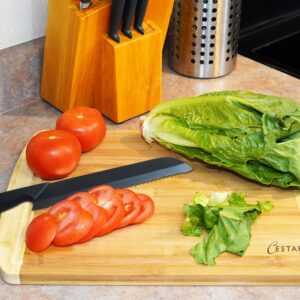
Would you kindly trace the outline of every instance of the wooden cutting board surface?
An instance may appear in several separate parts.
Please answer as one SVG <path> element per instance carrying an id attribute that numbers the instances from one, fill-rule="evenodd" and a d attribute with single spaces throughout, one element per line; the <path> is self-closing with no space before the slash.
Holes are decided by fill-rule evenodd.
<path id="1" fill-rule="evenodd" d="M 156 207 L 155 215 L 145 223 L 118 230 L 108 235 L 84 244 L 67 247 L 51 247 L 47 250 L 38 254 L 29 251 L 24 245 L 24 236 L 26 228 L 31 219 L 41 211 L 32 213 L 31 204 L 26 203 L 2 214 L 0 218 L 0 257 L 1 275 L 7 282 L 19 284 L 31 283 L 46 284 L 98 284 L 115 285 L 119 284 L 130 285 L 191 285 L 273 284 L 300 284 L 300 203 L 299 192 L 264 186 L 244 179 L 230 172 L 212 167 L 199 162 L 189 162 L 195 169 L 190 173 L 159 180 L 131 188 L 135 191 L 148 194 L 154 199 Z M 184 203 L 190 203 L 195 192 L 205 193 L 209 194 L 214 191 L 246 191 L 248 202 L 272 200 L 276 207 L 272 212 L 261 215 L 252 226 L 252 237 L 250 245 L 245 255 L 241 257 L 225 253 L 218 257 L 216 266 L 197 265 L 189 253 L 192 246 L 198 242 L 200 238 L 184 237 L 179 230 L 184 217 L 182 207 Z M 150 145 L 146 144 L 138 131 L 115 131 L 111 130 L 102 145 L 91 152 L 83 155 L 79 166 L 72 176 L 80 175 L 162 156 L 180 157 L 156 144 Z M 9 185 L 9 190 L 41 182 L 27 168 L 24 153 L 22 153 L 16 166 Z"/>

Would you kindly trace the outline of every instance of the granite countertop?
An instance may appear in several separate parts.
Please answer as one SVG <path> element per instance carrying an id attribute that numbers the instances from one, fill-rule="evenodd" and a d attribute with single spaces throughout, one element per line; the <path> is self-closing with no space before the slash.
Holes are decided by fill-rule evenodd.
<path id="1" fill-rule="evenodd" d="M 53 127 L 54 122 L 60 112 L 39 98 L 39 90 L 44 42 L 43 38 L 0 51 L 0 139 L 1 143 L 0 152 L 0 192 L 5 191 L 15 164 L 20 153 L 29 138 L 36 132 L 43 129 Z M 6 284 L 0 278 L 0 299 L 24 299 L 28 298 L 41 299 L 109 299 L 113 300 L 122 299 L 180 299 L 185 298 L 190 300 L 197 299 L 283 299 L 298 299 L 300 291 L 300 287 L 290 287 L 286 286 L 278 287 L 267 286 L 263 287 L 246 286 L 230 287 L 214 286 L 210 287 L 202 286 L 197 287 L 169 286 L 75 286 L 15 286 Z M 290 97 L 300 102 L 300 81 L 297 79 L 253 61 L 244 57 L 238 56 L 236 69 L 229 75 L 221 78 L 206 80 L 202 80 L 183 77 L 170 70 L 165 60 L 163 71 L 163 100 L 196 95 L 212 91 L 241 89 L 282 96 Z M 114 124 L 107 120 L 109 130 L 120 129 L 138 128 L 140 119 L 136 118 L 119 125 Z"/>

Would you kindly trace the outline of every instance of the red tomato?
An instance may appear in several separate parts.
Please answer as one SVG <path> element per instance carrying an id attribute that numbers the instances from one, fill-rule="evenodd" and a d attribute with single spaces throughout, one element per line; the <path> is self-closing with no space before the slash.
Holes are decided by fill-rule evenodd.
<path id="1" fill-rule="evenodd" d="M 149 218 L 154 214 L 155 206 L 153 200 L 148 196 L 144 194 L 137 194 L 137 195 L 141 201 L 142 207 L 142 209 L 140 213 L 135 219 L 133 222 L 135 224 L 144 222 L 145 220 Z"/>
<path id="2" fill-rule="evenodd" d="M 75 201 L 71 201 L 66 199 L 56 204 L 51 208 L 50 207 L 49 213 L 53 215 L 56 219 L 58 223 L 57 231 L 53 240 L 53 244 L 58 245 L 69 245 L 75 243 L 85 236 L 88 233 L 92 226 L 93 222 L 92 216 L 86 211 L 82 209 L 79 203 Z"/>
<path id="3" fill-rule="evenodd" d="M 69 132 L 76 136 L 81 144 L 82 152 L 86 152 L 92 150 L 101 143 L 106 133 L 106 125 L 104 120 L 100 112 L 94 108 L 86 107 L 78 107 L 69 110 L 62 114 L 57 120 L 56 125 L 56 129 L 64 130 Z"/>
<path id="4" fill-rule="evenodd" d="M 55 217 L 48 213 L 45 213 L 38 216 L 32 220 L 27 229 L 25 241 L 28 248 L 35 252 L 39 252 L 44 250 L 49 247 L 53 240 L 55 236 L 57 229 L 57 223 Z"/>
<path id="5" fill-rule="evenodd" d="M 140 214 L 142 207 L 141 202 L 138 196 L 132 191 L 128 189 L 116 189 L 116 192 L 121 196 L 125 209 L 125 216 L 122 220 L 118 226 L 118 228 L 122 228 L 128 226 L 126 225 L 132 224 L 136 217 Z"/>
<path id="6" fill-rule="evenodd" d="M 111 186 L 103 185 L 90 190 L 89 192 L 96 200 L 97 205 L 104 208 L 106 210 L 108 218 L 101 228 L 97 235 L 98 236 L 102 236 L 114 230 L 118 226 L 125 215 L 125 210 L 124 205 L 120 197 L 114 190 Z"/>
<path id="7" fill-rule="evenodd" d="M 96 200 L 96 199 L 86 192 L 80 192 L 82 193 L 77 193 L 67 199 L 70 200 L 77 201 L 81 206 L 84 210 L 91 214 L 91 215 L 93 219 L 93 224 L 90 230 L 84 237 L 80 239 L 77 243 L 83 243 L 88 241 L 95 237 L 96 235 L 100 230 L 103 224 L 106 222 L 107 218 L 107 214 L 104 208 L 101 207 L 95 204 Z"/>
<path id="8" fill-rule="evenodd" d="M 34 174 L 46 180 L 52 180 L 62 178 L 67 176 L 75 169 L 79 162 L 81 153 L 81 146 L 75 136 L 67 132 L 58 130 L 47 130 L 39 133 L 32 137 L 26 148 L 26 156 L 27 164 Z"/>

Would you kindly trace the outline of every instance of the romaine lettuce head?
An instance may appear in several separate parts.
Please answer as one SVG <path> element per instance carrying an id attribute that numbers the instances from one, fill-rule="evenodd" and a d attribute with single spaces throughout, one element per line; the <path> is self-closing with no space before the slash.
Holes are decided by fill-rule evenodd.
<path id="1" fill-rule="evenodd" d="M 196 97 L 179 99 L 162 103 L 152 110 L 143 122 L 142 129 L 144 138 L 148 142 L 156 141 L 165 147 L 186 156 L 191 159 L 198 159 L 210 164 L 229 169 L 243 176 L 268 185 L 274 185 L 282 187 L 300 186 L 300 106 L 293 99 L 238 91 L 226 91 L 206 94 Z"/>

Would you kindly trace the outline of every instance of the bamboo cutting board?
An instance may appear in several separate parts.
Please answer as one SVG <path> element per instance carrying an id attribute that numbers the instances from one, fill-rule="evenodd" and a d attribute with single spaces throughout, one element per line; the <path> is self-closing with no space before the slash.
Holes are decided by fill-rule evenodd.
<path id="1" fill-rule="evenodd" d="M 24 233 L 29 222 L 38 212 L 32 213 L 30 204 L 26 203 L 2 214 L 0 218 L 0 256 L 1 276 L 8 282 L 18 284 L 34 283 L 39 284 L 98 284 L 115 285 L 119 284 L 146 285 L 200 285 L 215 284 L 219 285 L 246 284 L 260 285 L 265 284 L 300 284 L 300 213 L 299 209 L 300 199 L 297 191 L 264 186 L 244 179 L 230 172 L 212 167 L 198 162 L 189 162 L 194 168 L 193 172 L 163 179 L 131 188 L 136 191 L 148 194 L 154 199 L 156 207 L 155 215 L 145 223 L 118 230 L 106 236 L 95 239 L 85 244 L 66 247 L 51 247 L 47 250 L 38 254 L 29 251 L 24 245 Z M 276 207 L 272 212 L 261 215 L 252 226 L 252 237 L 250 245 L 245 255 L 240 257 L 225 253 L 217 258 L 217 265 L 212 267 L 197 265 L 189 253 L 192 246 L 198 242 L 199 238 L 184 237 L 179 230 L 184 217 L 182 207 L 184 203 L 190 203 L 193 196 L 196 191 L 209 194 L 213 191 L 242 191 L 247 193 L 247 200 L 251 202 L 272 200 Z M 161 156 L 179 156 L 155 144 L 151 146 L 144 142 L 138 131 L 115 131 L 111 130 L 101 146 L 89 153 L 83 155 L 79 166 L 72 176 L 76 176 Z M 40 182 L 28 170 L 23 152 L 16 166 L 9 185 L 9 190 Z"/>

